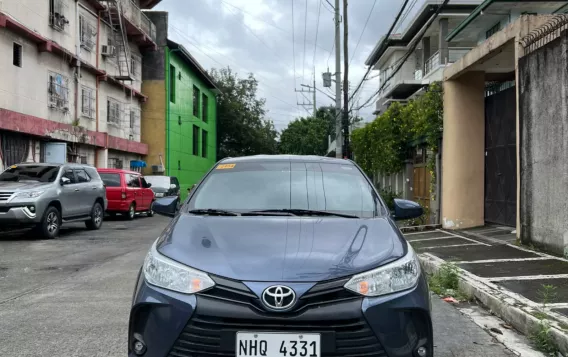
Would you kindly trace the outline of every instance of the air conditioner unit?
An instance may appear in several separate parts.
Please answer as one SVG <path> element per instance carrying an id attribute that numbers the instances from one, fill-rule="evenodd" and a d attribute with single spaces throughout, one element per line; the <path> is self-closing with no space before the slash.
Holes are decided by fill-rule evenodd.
<path id="1" fill-rule="evenodd" d="M 152 172 L 155 173 L 164 173 L 165 171 L 165 169 L 163 165 L 152 165 Z"/>
<path id="2" fill-rule="evenodd" d="M 108 57 L 115 57 L 116 55 L 116 47 L 111 45 L 102 45 L 102 55 Z"/>

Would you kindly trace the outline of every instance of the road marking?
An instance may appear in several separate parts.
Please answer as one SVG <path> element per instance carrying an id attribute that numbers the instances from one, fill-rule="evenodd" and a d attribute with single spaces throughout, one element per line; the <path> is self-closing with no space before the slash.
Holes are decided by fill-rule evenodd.
<path id="1" fill-rule="evenodd" d="M 533 261 L 544 260 L 548 260 L 551 258 L 545 257 L 533 257 L 531 258 L 515 258 L 493 259 L 482 260 L 468 261 L 454 261 L 454 263 L 458 264 L 475 264 L 488 263 L 509 262 L 516 262 Z"/>
<path id="2" fill-rule="evenodd" d="M 449 239 L 453 239 L 457 237 L 449 236 L 442 236 L 440 237 L 425 238 L 421 238 L 410 240 L 409 241 L 409 242 L 413 242 L 426 241 L 434 240 Z"/>
<path id="3" fill-rule="evenodd" d="M 483 245 L 480 243 L 469 243 L 465 244 L 449 245 L 442 246 L 424 247 L 418 247 L 417 249 L 423 250 L 426 249 L 433 249 L 444 248 L 459 247 L 466 246 Z"/>
<path id="4" fill-rule="evenodd" d="M 418 232 L 404 233 L 402 233 L 406 236 L 411 235 L 421 234 L 434 233 L 437 231 L 440 231 L 439 229 L 435 229 L 435 230 L 422 231 Z M 443 232 L 443 231 L 441 232 L 445 233 L 447 232 Z"/>
<path id="5" fill-rule="evenodd" d="M 498 277 L 485 277 L 488 281 L 495 282 L 505 281 L 518 280 L 528 280 L 551 279 L 566 279 L 568 278 L 568 274 L 556 274 L 552 275 L 542 275 L 520 276 Z"/>
<path id="6" fill-rule="evenodd" d="M 444 231 L 438 230 L 439 231 L 444 233 L 449 234 L 453 236 L 468 240 L 474 242 L 478 243 L 479 244 L 487 246 L 491 246 L 492 245 L 482 242 L 469 238 L 456 234 Z"/>
<path id="7" fill-rule="evenodd" d="M 549 309 L 563 309 L 568 308 L 568 303 L 547 303 L 546 306 Z"/>
<path id="8" fill-rule="evenodd" d="M 512 244 L 507 244 L 508 246 L 513 247 L 519 250 L 527 252 L 533 253 L 542 257 L 554 258 L 566 261 L 565 259 L 556 257 L 551 255 L 526 248 Z"/>

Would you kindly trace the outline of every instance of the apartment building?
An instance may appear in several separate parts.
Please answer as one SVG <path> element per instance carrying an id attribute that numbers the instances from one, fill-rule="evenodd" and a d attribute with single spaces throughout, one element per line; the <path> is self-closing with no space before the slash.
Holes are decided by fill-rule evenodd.
<path id="1" fill-rule="evenodd" d="M 149 99 L 142 91 L 142 57 L 144 53 L 157 50 L 155 39 L 155 27 L 142 10 L 154 7 L 161 0 L 44 0 L 1 0 L 0 5 L 0 134 L 0 169 L 24 161 L 47 162 L 80 162 L 103 167 L 129 168 L 143 166 L 142 157 L 148 153 L 148 145 L 141 143 L 141 104 Z"/>
<path id="2" fill-rule="evenodd" d="M 449 43 L 445 40 L 448 33 L 458 26 L 482 1 L 478 0 L 451 0 L 444 8 L 437 17 L 432 20 L 440 4 L 438 0 L 426 0 L 413 17 L 409 20 L 400 33 L 393 34 L 387 38 L 383 36 L 368 57 L 365 64 L 379 71 L 381 89 L 376 105 L 375 115 L 381 113 L 393 102 L 400 102 L 404 103 L 414 96 L 419 95 L 420 91 L 432 82 L 441 80 L 443 71 L 447 65 L 455 62 L 476 45 L 476 41 L 467 40 Z M 428 29 L 425 29 L 430 21 L 433 21 Z"/>

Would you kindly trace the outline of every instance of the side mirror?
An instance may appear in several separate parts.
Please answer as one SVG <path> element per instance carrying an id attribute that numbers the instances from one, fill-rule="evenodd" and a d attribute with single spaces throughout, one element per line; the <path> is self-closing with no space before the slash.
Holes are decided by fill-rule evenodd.
<path id="1" fill-rule="evenodd" d="M 152 206 L 152 210 L 156 213 L 165 216 L 170 217 L 174 217 L 176 214 L 178 197 L 166 197 L 164 198 L 160 198 L 153 202 Z"/>
<path id="2" fill-rule="evenodd" d="M 174 190 L 178 187 L 174 184 L 171 184 L 170 187 L 171 190 Z"/>
<path id="3" fill-rule="evenodd" d="M 70 179 L 66 177 L 62 177 L 60 180 L 61 185 L 63 185 L 63 186 L 71 183 L 71 180 Z"/>
<path id="4" fill-rule="evenodd" d="M 152 184 L 151 183 L 147 183 L 146 188 L 151 188 L 152 186 Z"/>
<path id="5" fill-rule="evenodd" d="M 399 199 L 394 199 L 394 207 L 393 218 L 396 220 L 403 220 L 417 218 L 423 215 L 424 211 L 422 207 L 417 203 L 409 200 Z"/>

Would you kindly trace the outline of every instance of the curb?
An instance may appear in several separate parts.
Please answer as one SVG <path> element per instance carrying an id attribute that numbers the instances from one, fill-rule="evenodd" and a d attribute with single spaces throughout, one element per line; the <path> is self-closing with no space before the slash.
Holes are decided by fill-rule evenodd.
<path id="1" fill-rule="evenodd" d="M 473 296 L 478 300 L 495 315 L 502 319 L 524 335 L 528 336 L 539 327 L 540 320 L 530 313 L 536 311 L 524 303 L 492 287 L 485 283 L 479 278 L 460 268 L 460 278 L 459 287 L 467 294 Z M 562 330 L 554 318 L 550 318 L 550 333 L 552 338 L 563 355 L 568 357 L 568 331 Z M 423 253 L 418 255 L 425 271 L 429 274 L 436 273 L 444 261 L 427 253 Z"/>

